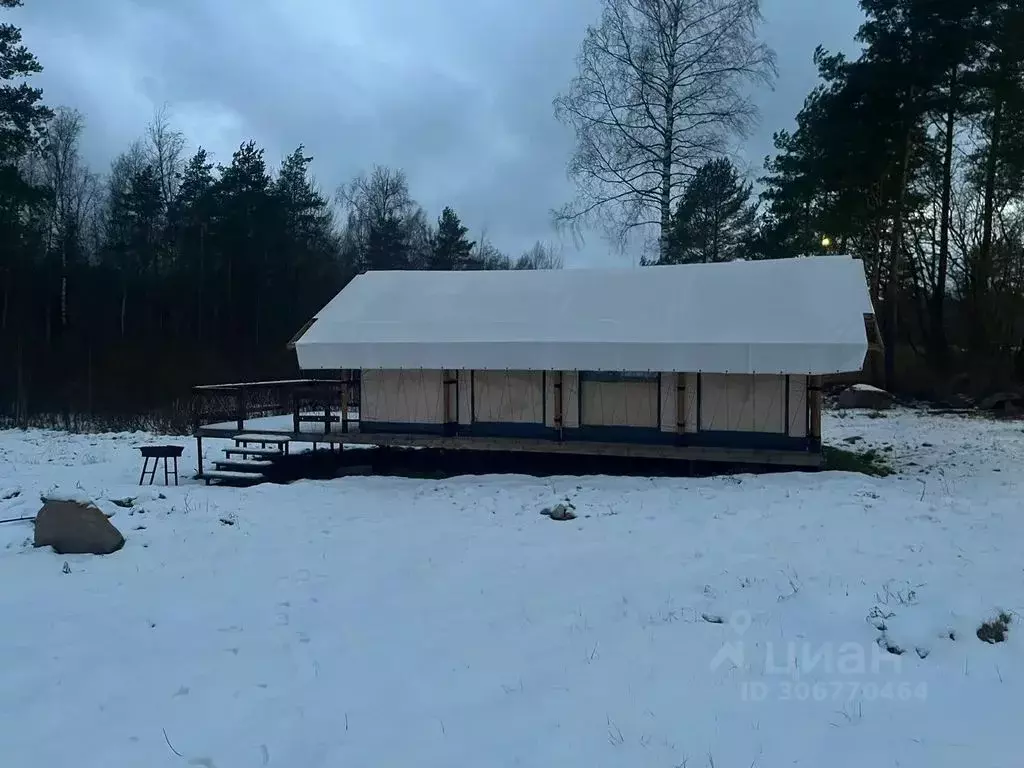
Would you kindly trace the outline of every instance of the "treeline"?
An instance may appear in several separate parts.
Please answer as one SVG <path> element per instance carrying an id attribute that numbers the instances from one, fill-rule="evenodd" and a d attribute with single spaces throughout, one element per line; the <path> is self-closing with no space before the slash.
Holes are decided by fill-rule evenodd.
<path id="1" fill-rule="evenodd" d="M 797 117 L 797 129 L 775 134 L 775 155 L 766 159 L 759 197 L 729 159 L 730 149 L 749 135 L 757 112 L 750 94 L 775 76 L 775 56 L 758 37 L 761 18 L 756 0 L 605 0 L 600 23 L 589 28 L 579 56 L 579 74 L 555 103 L 556 115 L 576 131 L 578 145 L 568 167 L 580 190 L 577 200 L 556 213 L 560 221 L 572 225 L 599 217 L 619 238 L 638 228 L 657 233 L 657 249 L 648 264 L 805 256 L 830 252 L 851 253 L 865 260 L 888 353 L 879 383 L 907 392 L 930 395 L 991 390 L 1024 379 L 1024 48 L 1024 5 L 1018 0 L 859 0 L 866 18 L 856 37 L 862 52 L 851 58 L 818 49 L 814 57 L 821 78 Z"/>
<path id="2" fill-rule="evenodd" d="M 992 388 L 1013 375 L 1024 332 L 1024 7 L 1019 0 L 860 0 L 868 18 L 858 34 L 864 52 L 854 60 L 819 49 L 815 57 L 822 82 L 807 98 L 795 131 L 776 134 L 777 155 L 767 163 L 763 234 L 772 252 L 815 252 L 825 234 L 833 239 L 835 249 L 859 254 L 867 262 L 873 291 L 882 310 L 887 347 L 886 378 L 898 385 L 896 350 L 908 344 L 942 387 Z"/>
<path id="3" fill-rule="evenodd" d="M 294 356 L 285 345 L 308 318 L 360 271 L 371 269 L 498 269 L 555 268 L 561 263 L 553 248 L 541 243 L 513 260 L 480 237 L 475 243 L 453 209 L 445 208 L 435 223 L 412 198 L 403 172 L 378 166 L 328 196 L 309 175 L 310 158 L 300 146 L 273 169 L 256 143 L 243 142 L 227 163 L 215 163 L 204 149 L 188 150 L 188 138 L 174 128 L 169 112 L 160 110 L 137 141 L 100 172 L 89 167 L 79 151 L 86 119 L 74 109 L 47 109 L 40 91 L 22 82 L 42 67 L 22 45 L 18 28 L 6 23 L 0 29 L 0 302 L 0 418 L 22 425 L 38 414 L 59 414 L 66 425 L 83 416 L 111 419 L 165 408 L 188 394 L 193 384 L 293 376 Z M 0 0 L 0 7 L 15 7 L 18 0 Z"/>

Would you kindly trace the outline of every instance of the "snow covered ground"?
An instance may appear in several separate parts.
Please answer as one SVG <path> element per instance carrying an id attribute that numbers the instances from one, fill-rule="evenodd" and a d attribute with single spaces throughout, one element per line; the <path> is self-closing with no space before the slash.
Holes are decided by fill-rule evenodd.
<path id="1" fill-rule="evenodd" d="M 883 417 L 831 414 L 824 425 L 829 441 L 849 448 L 876 447 L 900 472 L 884 480 L 835 472 L 698 479 L 473 477 L 436 481 L 368 477 L 233 489 L 192 484 L 138 489 L 140 435 L 75 436 L 51 432 L 0 432 L 0 519 L 36 514 L 41 494 L 55 487 L 94 498 L 128 538 L 125 548 L 111 557 L 65 556 L 31 548 L 31 522 L 0 524 L 0 764 L 19 768 L 432 766 L 658 767 L 843 766 L 1020 766 L 1019 726 L 1024 698 L 1024 631 L 1015 615 L 1006 642 L 990 646 L 974 635 L 982 621 L 1023 608 L 1024 424 L 895 411 Z M 538 511 L 568 497 L 581 517 L 554 523 Z M 110 500 L 138 496 L 134 508 L 119 508 Z M 182 468 L 194 467 L 194 442 L 188 444 Z"/>

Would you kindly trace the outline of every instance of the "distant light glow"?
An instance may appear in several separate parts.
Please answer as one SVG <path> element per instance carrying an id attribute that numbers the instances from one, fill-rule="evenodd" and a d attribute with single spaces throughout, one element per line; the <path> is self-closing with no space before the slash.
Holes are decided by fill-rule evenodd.
<path id="1" fill-rule="evenodd" d="M 830 237 L 826 236 L 821 239 L 821 244 L 823 248 L 828 248 L 832 245 L 832 241 Z"/>

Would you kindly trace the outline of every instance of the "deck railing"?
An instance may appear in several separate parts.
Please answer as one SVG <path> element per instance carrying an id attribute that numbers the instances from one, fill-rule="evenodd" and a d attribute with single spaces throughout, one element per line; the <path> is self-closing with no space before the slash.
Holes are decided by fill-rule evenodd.
<path id="1" fill-rule="evenodd" d="M 201 385 L 193 388 L 193 423 L 196 431 L 209 423 L 235 422 L 239 431 L 245 430 L 245 420 L 270 416 L 292 415 L 294 431 L 299 433 L 301 423 L 313 421 L 313 416 L 322 414 L 326 432 L 330 432 L 333 421 L 338 418 L 346 428 L 348 404 L 359 402 L 359 383 L 357 375 L 344 376 L 338 379 L 298 379 Z"/>

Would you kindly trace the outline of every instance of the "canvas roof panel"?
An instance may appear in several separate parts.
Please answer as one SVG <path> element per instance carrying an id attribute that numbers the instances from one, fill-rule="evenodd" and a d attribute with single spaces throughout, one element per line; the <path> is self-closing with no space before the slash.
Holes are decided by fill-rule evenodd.
<path id="1" fill-rule="evenodd" d="M 416 271 L 368 272 L 357 277 L 316 315 L 315 322 L 294 342 L 301 369 L 409 368 L 499 370 L 635 370 L 740 373 L 798 373 L 819 374 L 860 370 L 868 347 L 863 315 L 873 313 L 862 262 L 844 255 L 768 261 L 614 269 L 432 272 Z"/>

